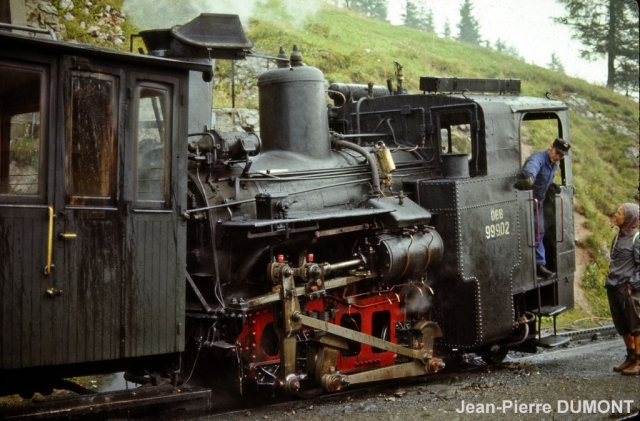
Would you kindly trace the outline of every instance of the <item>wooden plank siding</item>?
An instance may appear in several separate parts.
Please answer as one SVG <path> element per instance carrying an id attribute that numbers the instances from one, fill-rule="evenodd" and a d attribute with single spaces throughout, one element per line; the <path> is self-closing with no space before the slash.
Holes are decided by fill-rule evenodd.
<path id="1" fill-rule="evenodd" d="M 122 259 L 117 242 L 121 241 L 121 223 L 115 214 L 112 219 L 100 220 L 80 219 L 69 222 L 70 228 L 82 233 L 82 238 L 67 241 L 65 249 L 65 265 L 74 265 L 67 269 L 68 276 L 64 280 L 63 292 L 64 300 L 64 315 L 62 348 L 64 352 L 57 359 L 57 364 L 116 359 L 119 355 L 120 328 L 121 322 L 120 313 L 123 283 L 122 272 Z"/>
<path id="2" fill-rule="evenodd" d="M 176 352 L 182 350 L 183 344 L 179 342 L 180 336 L 177 330 L 177 317 L 183 318 L 185 314 L 179 315 L 176 310 L 180 302 L 184 300 L 184 282 L 178 264 L 183 259 L 178 259 L 176 254 L 178 239 L 174 221 L 171 215 L 152 217 L 146 215 L 137 217 L 132 224 L 131 243 L 136 245 L 130 250 L 134 257 L 130 260 L 133 274 L 130 278 L 131 285 L 125 290 L 127 311 L 126 328 L 126 344 L 125 357 L 132 357 Z"/>
<path id="3" fill-rule="evenodd" d="M 0 302 L 1 306 L 0 317 L 0 365 L 2 369 L 21 368 L 52 363 L 51 347 L 54 343 L 52 332 L 52 303 L 43 299 L 49 280 L 44 276 L 42 267 L 33 262 L 46 262 L 46 209 L 25 209 L 15 208 L 4 212 L 5 217 L 0 220 L 0 254 L 2 258 L 0 264 Z"/>

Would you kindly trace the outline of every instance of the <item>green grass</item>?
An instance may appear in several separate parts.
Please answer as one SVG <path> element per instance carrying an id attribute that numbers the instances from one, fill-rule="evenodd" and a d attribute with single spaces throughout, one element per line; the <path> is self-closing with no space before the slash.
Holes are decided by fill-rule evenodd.
<path id="1" fill-rule="evenodd" d="M 38 156 L 37 152 L 39 148 L 38 139 L 32 136 L 27 135 L 16 139 L 12 139 L 10 148 L 11 160 L 22 166 L 32 166 L 37 167 L 38 160 Z"/>
<path id="2" fill-rule="evenodd" d="M 565 331 L 572 331 L 603 326 L 611 324 L 611 320 L 610 317 L 606 317 L 596 316 L 581 309 L 574 309 L 574 310 L 564 313 L 557 317 L 556 324 L 557 330 L 559 333 Z M 543 317 L 541 327 L 543 329 L 553 328 L 553 317 Z"/>

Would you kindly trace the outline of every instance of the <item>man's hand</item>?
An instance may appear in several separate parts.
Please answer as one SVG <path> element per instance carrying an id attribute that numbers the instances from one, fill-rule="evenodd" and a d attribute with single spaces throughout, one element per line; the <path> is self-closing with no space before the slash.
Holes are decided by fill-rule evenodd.
<path id="1" fill-rule="evenodd" d="M 532 190 L 534 182 L 532 178 L 530 177 L 525 177 L 522 175 L 518 175 L 514 187 L 519 190 Z"/>

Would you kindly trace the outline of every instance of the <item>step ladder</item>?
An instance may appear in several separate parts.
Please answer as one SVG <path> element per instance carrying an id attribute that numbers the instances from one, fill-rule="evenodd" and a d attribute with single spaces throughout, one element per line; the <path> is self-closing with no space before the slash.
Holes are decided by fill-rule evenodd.
<path id="1" fill-rule="evenodd" d="M 530 311 L 538 318 L 538 336 L 537 345 L 546 348 L 553 348 L 564 344 L 570 341 L 570 337 L 562 337 L 557 335 L 556 322 L 556 317 L 568 310 L 566 306 L 539 306 L 538 308 Z M 541 338 L 541 325 L 542 317 L 553 317 L 553 334 Z"/>

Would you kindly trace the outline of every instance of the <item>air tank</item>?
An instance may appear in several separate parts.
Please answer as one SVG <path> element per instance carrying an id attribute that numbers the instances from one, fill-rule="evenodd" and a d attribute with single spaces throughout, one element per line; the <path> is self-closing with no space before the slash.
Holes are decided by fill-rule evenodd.
<path id="1" fill-rule="evenodd" d="M 262 142 L 262 151 L 266 153 L 273 151 L 287 151 L 306 155 L 313 158 L 323 159 L 329 157 L 331 152 L 325 94 L 324 75 L 319 69 L 301 65 L 301 62 L 294 60 L 292 55 L 291 67 L 273 69 L 263 73 L 258 80 L 261 136 Z"/>

